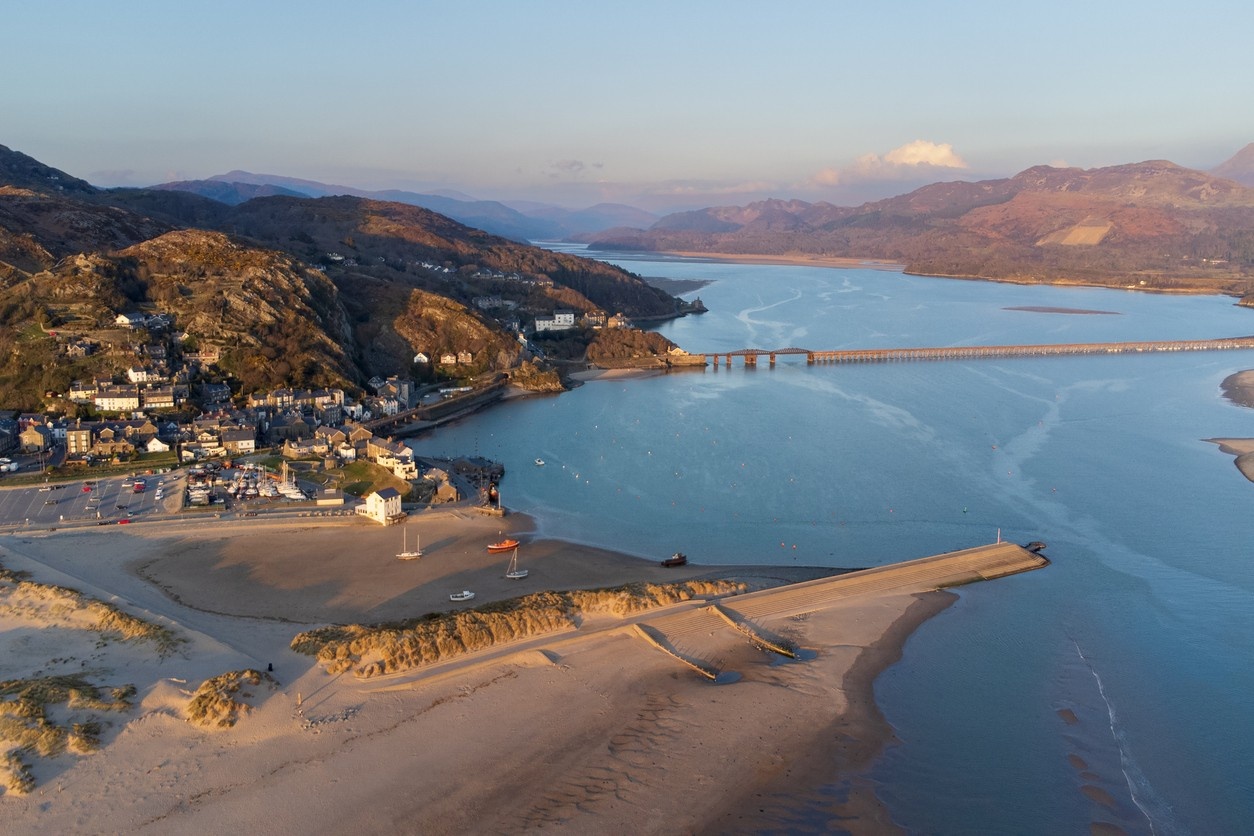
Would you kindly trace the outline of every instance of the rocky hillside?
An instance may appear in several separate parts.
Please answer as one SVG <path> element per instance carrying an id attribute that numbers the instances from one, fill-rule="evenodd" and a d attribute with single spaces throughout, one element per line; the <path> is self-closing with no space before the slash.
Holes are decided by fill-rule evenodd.
<path id="1" fill-rule="evenodd" d="M 395 330 L 409 345 L 422 347 L 430 356 L 437 357 L 445 353 L 469 352 L 472 359 L 468 372 L 505 371 L 517 364 L 521 350 L 520 344 L 489 321 L 451 299 L 421 290 L 412 290 L 404 309 L 395 320 Z"/>
<path id="2" fill-rule="evenodd" d="M 679 301 L 618 267 L 522 245 L 476 230 L 419 207 L 350 197 L 302 198 L 282 196 L 256 198 L 234 206 L 177 190 L 101 190 L 0 146 L 0 404 L 29 407 L 42 391 L 62 391 L 71 379 L 119 373 L 135 361 L 134 347 L 146 337 L 113 328 L 117 314 L 132 311 L 173 314 L 174 328 L 191 336 L 190 346 L 221 348 L 220 372 L 233 378 L 238 391 L 253 391 L 278 386 L 335 386 L 356 390 L 373 375 L 416 373 L 414 354 L 469 351 L 475 361 L 457 368 L 458 375 L 505 368 L 516 361 L 519 346 L 510 328 L 560 307 L 623 313 L 638 318 L 676 316 Z M 86 356 L 62 355 L 51 332 L 88 339 L 108 349 Z"/>
<path id="3" fill-rule="evenodd" d="M 1254 189 L 1162 160 L 1088 170 L 1039 166 L 1008 179 L 932 184 L 905 195 L 852 208 L 799 201 L 766 201 L 743 207 L 720 207 L 668 216 L 645 230 L 611 230 L 596 236 L 593 247 L 777 255 L 796 254 L 900 260 L 911 272 L 1028 281 L 1042 281 L 1230 293 L 1243 296 L 1254 293 Z"/>
<path id="4" fill-rule="evenodd" d="M 171 231 L 123 249 L 67 256 L 49 268 L 7 281 L 0 291 L 0 320 L 8 325 L 0 331 L 0 395 L 9 403 L 25 403 L 31 390 L 64 391 L 71 380 L 101 374 L 118 374 L 135 361 L 122 347 L 147 341 L 147 333 L 119 331 L 113 323 L 118 313 L 136 311 L 169 313 L 197 347 L 216 346 L 222 350 L 220 366 L 245 392 L 285 385 L 354 387 L 358 374 L 345 347 L 352 344 L 350 327 L 334 285 L 321 274 L 281 253 L 244 246 L 219 233 L 190 230 Z M 61 336 L 80 335 L 102 344 L 106 349 L 76 360 L 59 356 L 51 336 L 59 332 Z"/>

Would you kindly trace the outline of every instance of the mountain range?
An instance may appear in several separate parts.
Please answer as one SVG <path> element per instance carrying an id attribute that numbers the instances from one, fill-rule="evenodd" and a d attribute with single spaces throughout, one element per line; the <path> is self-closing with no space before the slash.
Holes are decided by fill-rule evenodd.
<path id="1" fill-rule="evenodd" d="M 684 311 L 680 301 L 616 266 L 516 243 L 409 204 L 356 197 L 259 196 L 234 205 L 175 189 L 101 189 L 0 145 L 0 405 L 33 406 L 43 391 L 64 391 L 72 379 L 119 375 L 136 362 L 135 345 L 146 337 L 114 329 L 116 315 L 130 311 L 167 312 L 192 345 L 217 347 L 222 355 L 216 373 L 231 380 L 237 391 L 250 392 L 280 386 L 336 386 L 357 392 L 370 377 L 401 373 L 427 380 L 435 371 L 414 361 L 418 353 L 467 352 L 473 361 L 458 366 L 459 376 L 510 370 L 518 363 L 521 348 L 511 325 L 561 308 L 616 313 L 639 319 L 674 317 Z M 90 337 L 102 349 L 86 355 L 65 353 L 69 337 Z"/>
<path id="2" fill-rule="evenodd" d="M 642 226 L 657 221 L 657 216 L 631 206 L 606 203 L 576 210 L 546 204 L 521 201 L 511 204 L 487 200 L 477 200 L 461 193 L 429 194 L 394 189 L 373 191 L 276 175 L 236 170 L 202 180 L 172 182 L 155 185 L 151 189 L 189 192 L 231 205 L 237 205 L 255 197 L 281 194 L 291 196 L 318 197 L 346 195 L 409 204 L 435 211 L 466 225 L 521 242 L 537 240 L 563 240 L 572 236 L 616 226 Z"/>
<path id="3" fill-rule="evenodd" d="M 1254 147 L 1254 142 L 1208 173 L 1159 160 L 1092 169 L 1037 166 L 1005 179 L 935 183 L 899 196 L 851 207 L 798 200 L 765 200 L 742 206 L 713 207 L 659 217 L 628 206 L 608 203 L 576 211 L 537 203 L 483 201 L 455 192 L 438 195 L 392 190 L 372 192 L 285 177 L 234 171 L 205 180 L 164 184 L 155 188 L 188 190 L 226 203 L 242 203 L 271 189 L 310 196 L 349 194 L 421 206 L 493 233 L 520 240 L 557 239 L 588 242 L 592 249 L 815 257 L 869 258 L 901 262 L 908 272 L 1026 282 L 1068 283 L 1178 291 L 1215 292 L 1254 298 L 1254 196 Z"/>
<path id="4" fill-rule="evenodd" d="M 594 249 L 758 255 L 863 258 L 900 262 L 913 273 L 1030 282 L 1066 283 L 1172 291 L 1213 292 L 1254 299 L 1254 190 L 1238 180 L 1254 178 L 1254 144 L 1220 167 L 1236 180 L 1182 167 L 1167 161 L 1152 161 L 1087 170 L 1038 166 L 1006 179 L 936 183 L 896 197 L 852 207 L 795 200 L 771 200 L 667 215 L 646 228 L 618 228 L 575 237 Z"/>

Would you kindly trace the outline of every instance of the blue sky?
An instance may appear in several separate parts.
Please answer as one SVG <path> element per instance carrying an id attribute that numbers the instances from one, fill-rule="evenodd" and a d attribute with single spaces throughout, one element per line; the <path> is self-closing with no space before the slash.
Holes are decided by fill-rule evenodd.
<path id="1" fill-rule="evenodd" d="M 98 185 L 144 185 L 244 169 L 369 188 L 450 189 L 489 199 L 530 199 L 580 207 L 608 199 L 654 209 L 743 203 L 769 195 L 855 204 L 934 180 L 1002 177 L 1042 162 L 1091 167 L 1160 158 L 1209 169 L 1254 140 L 1254 111 L 1248 103 L 1254 74 L 1245 43 L 1254 28 L 1254 4 L 1243 2 L 1056 2 L 1050 3 L 826 2 L 437 2 L 184 2 L 7 0 L 0 65 L 0 142 Z"/>

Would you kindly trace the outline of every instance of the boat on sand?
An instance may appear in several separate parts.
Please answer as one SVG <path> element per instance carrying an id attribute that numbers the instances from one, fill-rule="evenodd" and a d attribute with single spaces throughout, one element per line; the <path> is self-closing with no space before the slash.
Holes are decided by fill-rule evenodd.
<path id="1" fill-rule="evenodd" d="M 516 549 L 519 545 L 519 540 L 508 538 L 495 543 L 489 544 L 486 548 L 489 553 L 502 553 Z"/>
<path id="2" fill-rule="evenodd" d="M 666 567 L 676 567 L 685 566 L 687 563 L 687 558 L 685 554 L 680 552 L 676 552 L 669 558 L 661 561 L 661 566 Z"/>
<path id="3" fill-rule="evenodd" d="M 398 559 L 405 560 L 413 560 L 421 557 L 423 553 L 420 547 L 420 536 L 416 534 L 416 543 L 414 549 L 409 549 L 407 543 L 407 532 L 403 532 L 403 550 L 396 555 Z"/>
<path id="4" fill-rule="evenodd" d="M 450 594 L 449 599 L 454 602 L 462 602 L 472 600 L 475 596 L 475 592 L 468 590 L 461 590 L 463 591 Z"/>
<path id="5" fill-rule="evenodd" d="M 518 549 L 514 548 L 505 576 L 508 579 L 518 580 L 526 578 L 529 573 L 529 569 L 520 569 L 518 566 Z"/>

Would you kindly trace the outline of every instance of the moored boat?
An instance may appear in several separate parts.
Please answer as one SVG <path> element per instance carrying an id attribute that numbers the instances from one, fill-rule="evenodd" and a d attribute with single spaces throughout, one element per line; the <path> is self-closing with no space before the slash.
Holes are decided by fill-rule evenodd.
<path id="1" fill-rule="evenodd" d="M 676 552 L 669 558 L 660 562 L 663 567 L 679 567 L 687 564 L 687 558 L 685 554 L 680 552 Z"/>
<path id="2" fill-rule="evenodd" d="M 415 547 L 411 550 L 407 544 L 407 532 L 403 532 L 403 550 L 395 556 L 399 559 L 404 560 L 411 560 L 419 558 L 423 555 L 420 545 L 420 535 L 416 535 L 416 542 Z"/>
<path id="3" fill-rule="evenodd" d="M 509 538 L 490 544 L 486 548 L 489 553 L 503 553 L 515 549 L 519 546 L 519 541 Z"/>
<path id="4" fill-rule="evenodd" d="M 468 590 L 462 590 L 461 592 L 453 593 L 449 595 L 450 601 L 457 602 L 462 602 L 472 600 L 475 596 L 475 592 Z"/>
<path id="5" fill-rule="evenodd" d="M 505 578 L 509 579 L 518 580 L 526 578 L 529 573 L 528 569 L 520 569 L 518 566 L 518 549 L 515 548 L 505 574 Z"/>

